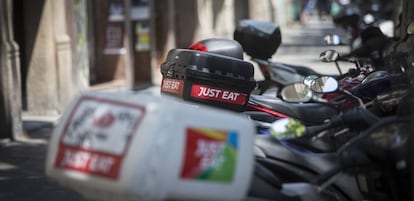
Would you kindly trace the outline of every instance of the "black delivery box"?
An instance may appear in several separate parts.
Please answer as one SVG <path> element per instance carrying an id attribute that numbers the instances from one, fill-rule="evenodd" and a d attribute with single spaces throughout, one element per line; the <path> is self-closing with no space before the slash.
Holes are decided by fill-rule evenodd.
<path id="1" fill-rule="evenodd" d="M 161 92 L 177 96 L 187 101 L 191 101 L 235 111 L 243 111 L 247 104 L 251 93 L 256 85 L 254 78 L 254 68 L 251 63 L 235 58 L 211 53 L 185 49 L 173 49 L 169 51 L 166 61 L 161 66 L 162 79 Z"/>
<path id="2" fill-rule="evenodd" d="M 250 56 L 254 58 L 261 59 L 267 59 L 271 58 L 276 51 L 280 45 L 282 40 L 281 36 L 281 32 L 279 26 L 271 22 L 249 19 L 245 19 L 247 20 L 242 20 L 238 23 L 234 32 L 233 39 L 239 42 L 243 48 L 244 51 Z"/>

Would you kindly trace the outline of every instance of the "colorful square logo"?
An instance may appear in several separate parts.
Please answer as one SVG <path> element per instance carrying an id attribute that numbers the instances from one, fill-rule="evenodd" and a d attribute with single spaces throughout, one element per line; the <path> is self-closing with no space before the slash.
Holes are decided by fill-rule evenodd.
<path id="1" fill-rule="evenodd" d="M 237 132 L 211 129 L 197 128 L 187 128 L 186 133 L 186 141 L 184 153 L 184 163 L 182 167 L 180 176 L 184 179 L 201 180 L 205 181 L 229 183 L 233 181 L 234 174 L 236 167 L 238 155 L 238 136 Z"/>

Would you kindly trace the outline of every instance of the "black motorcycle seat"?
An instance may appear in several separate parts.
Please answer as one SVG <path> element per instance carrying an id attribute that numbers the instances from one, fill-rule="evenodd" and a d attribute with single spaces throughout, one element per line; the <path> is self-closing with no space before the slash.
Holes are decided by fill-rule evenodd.
<path id="1" fill-rule="evenodd" d="M 301 75 L 305 77 L 309 75 L 314 75 L 321 76 L 324 74 L 321 74 L 308 67 L 304 66 L 288 64 L 274 61 L 264 60 L 258 59 L 256 58 L 252 60 L 256 61 L 259 64 L 263 66 L 267 66 L 269 68 L 273 67 L 279 69 L 290 72 L 291 73 L 296 73 Z"/>
<path id="2" fill-rule="evenodd" d="M 305 77 L 305 76 L 312 75 L 323 76 L 323 74 L 319 73 L 308 67 L 296 65 L 289 64 L 272 61 L 270 64 L 271 66 L 287 68 L 290 68 L 296 71 L 296 73 L 297 73 Z"/>
<path id="3" fill-rule="evenodd" d="M 335 78 L 339 78 L 339 76 L 338 75 L 330 74 L 325 74 L 319 73 L 308 67 L 304 66 L 288 64 L 276 62 L 272 61 L 273 64 L 271 65 L 279 66 L 283 65 L 284 66 L 294 69 L 297 73 L 305 77 L 310 75 L 323 76 L 330 76 Z"/>
<path id="4" fill-rule="evenodd" d="M 259 105 L 266 107 L 273 110 L 277 112 L 302 121 L 306 124 L 319 124 L 323 123 L 326 119 L 330 119 L 333 116 L 339 114 L 339 111 L 333 108 L 323 104 L 319 103 L 288 103 L 276 97 L 265 96 L 257 95 L 251 95 L 249 101 L 250 104 Z"/>

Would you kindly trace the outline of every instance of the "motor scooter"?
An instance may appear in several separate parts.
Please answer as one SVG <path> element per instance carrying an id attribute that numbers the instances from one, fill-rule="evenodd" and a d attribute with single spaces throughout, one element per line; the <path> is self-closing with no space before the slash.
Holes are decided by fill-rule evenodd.
<path id="1" fill-rule="evenodd" d="M 310 124 L 320 124 L 332 116 L 337 114 L 342 110 L 356 105 L 355 100 L 338 93 L 326 94 L 323 98 L 332 103 L 328 106 L 320 103 L 309 103 L 303 104 L 289 103 L 280 98 L 275 91 L 272 96 L 263 96 L 252 93 L 249 98 L 247 106 L 244 112 L 246 114 L 254 119 L 264 122 L 264 124 L 269 123 L 281 118 L 294 117 Z M 374 78 L 384 77 L 386 73 L 380 72 L 373 72 L 370 67 L 361 66 L 357 60 L 342 58 L 339 53 L 333 50 L 328 50 L 320 53 L 320 60 L 324 62 L 334 62 L 339 70 L 338 61 L 343 61 L 355 63 L 355 68 L 351 68 L 348 72 L 344 73 L 340 71 L 341 75 L 336 77 L 340 82 L 341 88 L 346 89 L 350 89 L 354 87 L 354 91 L 358 92 L 359 95 L 364 96 L 360 91 L 368 91 L 358 89 L 363 87 L 358 85 L 363 81 L 365 85 Z M 238 42 L 230 39 L 214 38 L 194 42 L 188 49 L 217 54 L 239 59 L 243 59 L 242 47 Z M 313 78 L 321 76 L 319 75 L 310 75 L 299 81 L 311 82 Z M 374 95 L 376 90 L 371 90 Z M 317 116 L 313 115 L 316 113 L 320 114 Z M 364 76 L 368 77 L 363 80 Z"/>
<path id="2" fill-rule="evenodd" d="M 402 143 L 397 143 L 401 138 L 406 139 L 409 135 L 410 123 L 413 117 L 412 112 L 408 114 L 397 113 L 389 117 L 379 117 L 375 115 L 359 99 L 360 107 L 346 111 L 319 126 L 306 126 L 297 120 L 289 118 L 279 120 L 271 124 L 268 135 L 256 135 L 256 160 L 263 165 L 275 175 L 286 183 L 302 181 L 312 183 L 309 189 L 324 189 L 328 186 L 332 187 L 337 199 L 354 200 L 372 199 L 377 200 L 401 200 L 411 196 L 407 188 L 401 189 L 395 188 L 397 184 L 401 185 L 408 179 L 401 175 L 407 176 L 408 167 L 406 166 L 399 170 L 393 166 L 385 169 L 380 165 L 386 156 L 391 161 L 408 161 L 408 144 L 406 140 Z M 315 81 L 311 88 L 313 92 L 327 93 L 337 90 L 338 83 L 332 78 L 325 77 Z M 285 92 L 286 98 L 292 101 L 305 101 L 310 98 L 304 90 L 307 85 L 298 85 L 288 88 L 291 92 Z M 412 103 L 412 98 L 406 90 L 396 105 L 406 105 L 401 102 L 407 102 Z M 351 138 L 349 134 L 347 140 L 337 144 L 338 140 L 331 140 L 350 131 L 354 133 Z M 383 102 L 389 103 L 391 99 L 382 99 L 371 103 L 375 105 Z M 393 190 L 388 191 L 374 184 L 381 184 L 381 186 L 387 186 Z M 391 130 L 386 129 L 382 126 L 392 127 Z M 397 179 L 390 175 L 398 175 Z M 394 193 L 402 193 L 395 197 Z M 397 154 L 384 154 L 389 152 Z M 390 131 L 396 128 L 398 131 Z M 318 187 L 311 186 L 317 184 Z M 386 138 L 390 140 L 383 141 Z M 298 192 L 304 190 L 301 188 Z"/>
<path id="3" fill-rule="evenodd" d="M 326 119 L 340 112 L 339 111 L 329 106 L 318 103 L 296 104 L 298 103 L 288 103 L 277 97 L 277 93 L 275 91 L 272 96 L 268 96 L 258 95 L 252 92 L 251 93 L 247 102 L 246 107 L 239 111 L 247 115 L 253 119 L 266 123 L 270 123 L 280 118 L 293 117 L 300 119 L 311 124 L 317 124 L 321 123 Z M 230 60 L 234 59 L 243 60 L 243 49 L 237 41 L 229 39 L 214 38 L 194 42 L 189 48 L 189 49 L 201 52 L 206 52 L 224 56 Z M 199 65 L 204 66 L 199 58 L 197 64 L 193 64 L 194 62 L 190 65 Z M 256 82 L 259 89 L 263 82 Z M 313 114 L 319 113 L 319 116 L 315 118 Z M 177 62 L 169 62 L 173 64 Z M 228 108 L 224 105 L 224 109 Z M 170 68 L 166 66 L 165 69 Z M 195 62 L 195 59 L 191 60 Z M 301 83 L 304 80 L 300 80 Z M 163 74 L 166 75 L 165 71 Z"/>

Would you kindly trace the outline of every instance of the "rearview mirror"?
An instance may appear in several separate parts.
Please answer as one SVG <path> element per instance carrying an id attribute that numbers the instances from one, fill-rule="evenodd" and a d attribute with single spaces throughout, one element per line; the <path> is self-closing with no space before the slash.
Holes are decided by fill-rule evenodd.
<path id="1" fill-rule="evenodd" d="M 331 35 L 326 35 L 324 38 L 325 43 L 328 45 L 340 45 L 342 44 L 341 37 L 339 35 L 335 34 L 329 34 Z"/>
<path id="2" fill-rule="evenodd" d="M 302 83 L 293 83 L 295 84 L 288 85 L 283 88 L 282 89 L 280 92 L 281 97 L 284 101 L 289 102 L 299 103 L 302 102 L 307 102 L 311 100 L 312 98 L 312 93 L 309 87 Z"/>
<path id="3" fill-rule="evenodd" d="M 413 34 L 414 34 L 414 21 L 412 21 L 408 24 L 407 28 L 406 33 L 410 35 Z"/>
<path id="4" fill-rule="evenodd" d="M 339 54 L 339 53 L 334 50 L 327 50 L 323 52 L 320 55 L 319 59 L 323 62 L 334 62 L 338 60 L 340 55 Z"/>
<path id="5" fill-rule="evenodd" d="M 338 90 L 339 85 L 338 81 L 334 78 L 329 76 L 324 76 L 318 78 L 313 81 L 311 87 L 310 87 L 313 92 L 322 93 L 329 93 L 334 92 Z"/>
<path id="6" fill-rule="evenodd" d="M 294 139 L 302 136 L 305 132 L 305 126 L 299 121 L 295 119 L 291 118 L 284 118 L 276 121 L 271 124 L 269 131 L 272 137 L 277 138 L 275 139 L 283 140 Z"/>
<path id="7" fill-rule="evenodd" d="M 319 77 L 320 76 L 314 75 L 309 75 L 305 77 L 303 82 L 306 86 L 310 87 L 313 81 Z"/>
<path id="8" fill-rule="evenodd" d="M 366 25 L 370 25 L 374 23 L 375 22 L 375 18 L 374 15 L 370 14 L 372 13 L 368 13 L 363 16 L 363 21 Z"/>

